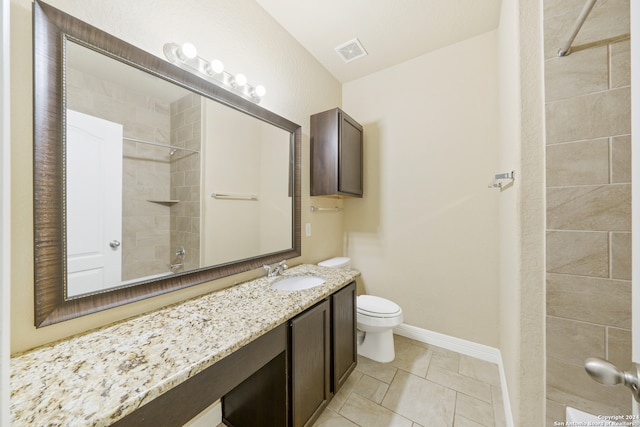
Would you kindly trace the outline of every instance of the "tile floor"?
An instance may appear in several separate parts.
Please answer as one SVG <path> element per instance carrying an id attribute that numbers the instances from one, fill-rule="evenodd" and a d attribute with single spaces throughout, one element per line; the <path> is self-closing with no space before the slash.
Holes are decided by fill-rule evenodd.
<path id="1" fill-rule="evenodd" d="M 356 368 L 340 391 L 335 396 L 313 427 L 430 427 L 434 426 L 461 427 L 505 427 L 505 417 L 497 365 L 444 349 L 395 335 L 396 357 L 392 363 L 382 364 L 360 357 Z"/>

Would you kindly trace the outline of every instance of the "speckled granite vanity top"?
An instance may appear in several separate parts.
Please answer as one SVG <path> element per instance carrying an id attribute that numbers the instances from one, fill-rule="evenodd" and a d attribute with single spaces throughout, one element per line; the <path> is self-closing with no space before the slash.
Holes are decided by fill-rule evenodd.
<path id="1" fill-rule="evenodd" d="M 316 275 L 327 279 L 324 284 L 307 290 L 290 292 L 273 290 L 270 285 L 275 279 L 261 278 L 193 299 L 17 355 L 11 359 L 11 426 L 107 426 L 128 414 L 301 312 L 352 281 L 361 274 L 355 270 L 330 269 L 313 265 L 301 265 L 285 271 L 284 276 Z"/>

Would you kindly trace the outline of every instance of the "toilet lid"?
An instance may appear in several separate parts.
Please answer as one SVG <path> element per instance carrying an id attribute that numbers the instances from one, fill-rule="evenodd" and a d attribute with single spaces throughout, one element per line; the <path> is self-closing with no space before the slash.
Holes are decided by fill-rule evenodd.
<path id="1" fill-rule="evenodd" d="M 369 295 L 360 295 L 357 300 L 357 311 L 363 314 L 375 317 L 387 317 L 398 314 L 401 310 L 399 306 L 393 302 L 383 298 Z"/>

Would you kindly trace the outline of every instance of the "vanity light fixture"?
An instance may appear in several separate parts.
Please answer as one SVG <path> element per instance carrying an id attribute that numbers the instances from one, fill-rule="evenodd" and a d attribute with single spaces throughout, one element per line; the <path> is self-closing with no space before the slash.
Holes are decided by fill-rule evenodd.
<path id="1" fill-rule="evenodd" d="M 245 75 L 241 73 L 238 73 L 233 79 L 233 83 L 234 87 L 242 87 L 246 85 L 247 81 L 247 79 Z"/>
<path id="2" fill-rule="evenodd" d="M 177 50 L 177 54 L 178 58 L 182 61 L 187 61 L 187 60 L 195 58 L 197 55 L 197 50 L 193 44 L 189 43 L 185 43 L 178 49 Z"/>
<path id="3" fill-rule="evenodd" d="M 222 73 L 224 70 L 224 65 L 220 60 L 214 59 L 209 63 L 211 73 L 218 74 Z"/>
<path id="4" fill-rule="evenodd" d="M 211 60 L 207 60 L 197 55 L 197 51 L 194 45 L 190 43 L 185 43 L 181 45 L 176 43 L 166 43 L 163 48 L 164 53 L 168 60 L 176 65 L 201 77 L 223 88 L 233 92 L 255 103 L 259 103 L 261 99 L 266 93 L 266 89 L 261 85 L 253 86 L 247 83 L 247 79 L 245 75 L 241 73 L 233 75 L 225 70 L 222 62 L 217 59 Z"/>

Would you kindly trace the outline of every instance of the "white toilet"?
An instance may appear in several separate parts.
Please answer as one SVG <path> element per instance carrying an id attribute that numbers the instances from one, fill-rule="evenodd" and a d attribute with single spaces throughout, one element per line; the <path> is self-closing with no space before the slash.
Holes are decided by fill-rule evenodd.
<path id="1" fill-rule="evenodd" d="M 360 295 L 357 299 L 358 354 L 373 360 L 384 363 L 393 361 L 395 357 L 393 334 L 393 328 L 401 324 L 403 320 L 402 309 L 395 303 L 386 299 L 369 295 Z M 346 257 L 335 257 L 319 263 L 320 266 L 335 268 L 350 268 L 350 259 Z"/>

